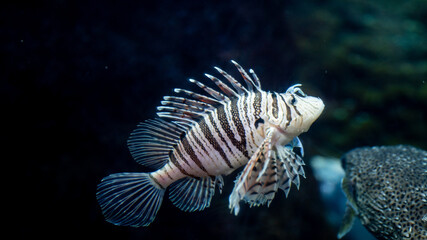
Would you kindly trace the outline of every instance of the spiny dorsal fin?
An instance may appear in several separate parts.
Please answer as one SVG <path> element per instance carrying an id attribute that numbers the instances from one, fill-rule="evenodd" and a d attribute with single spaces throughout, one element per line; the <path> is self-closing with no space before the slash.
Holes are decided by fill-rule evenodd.
<path id="1" fill-rule="evenodd" d="M 191 91 L 178 88 L 176 88 L 173 90 L 177 93 L 183 93 L 199 101 L 215 106 L 219 104 L 221 104 L 221 102 L 212 98 L 199 94 L 195 93 Z"/>
<path id="2" fill-rule="evenodd" d="M 189 79 L 190 82 L 195 84 L 209 94 L 208 96 L 199 94 L 191 91 L 178 88 L 173 90 L 177 93 L 183 93 L 193 99 L 191 99 L 180 97 L 166 96 L 161 103 L 162 105 L 157 108 L 159 112 L 157 114 L 159 117 L 168 118 L 182 127 L 187 128 L 191 127 L 200 119 L 220 105 L 224 105 L 233 98 L 237 98 L 241 95 L 245 94 L 249 91 L 244 87 L 235 79 L 227 73 L 219 68 L 215 67 L 230 83 L 234 88 L 234 90 L 226 84 L 214 76 L 207 74 L 204 75 L 212 80 L 218 87 L 222 91 L 217 91 L 194 79 Z M 259 80 L 253 71 L 254 70 L 250 70 L 255 80 L 252 79 L 241 66 L 234 61 L 232 61 L 239 71 L 247 84 L 250 92 L 254 89 L 259 91 L 260 87 Z"/>
<path id="3" fill-rule="evenodd" d="M 204 109 L 207 111 L 216 109 L 211 105 L 203 102 L 202 102 L 186 98 L 173 96 L 166 96 L 165 95 L 164 100 L 168 101 L 173 102 L 184 104 L 186 105 Z"/>
<path id="4" fill-rule="evenodd" d="M 193 79 L 189 79 L 190 82 L 195 84 L 200 87 L 200 88 L 204 90 L 211 95 L 211 96 L 220 101 L 229 101 L 230 99 L 224 95 L 213 89 Z"/>
<path id="5" fill-rule="evenodd" d="M 238 93 L 239 94 L 244 94 L 249 91 L 245 88 L 236 80 L 226 72 L 221 69 L 218 67 L 213 67 L 228 80 L 236 90 Z"/>
<path id="6" fill-rule="evenodd" d="M 260 90 L 261 88 L 261 86 L 260 81 L 258 77 L 255 73 L 253 69 L 249 69 L 249 71 L 252 75 L 254 79 L 255 83 L 258 87 Z"/>
<path id="7" fill-rule="evenodd" d="M 160 112 L 169 112 L 173 113 L 182 114 L 186 116 L 190 116 L 192 118 L 199 118 L 203 116 L 205 114 L 202 112 L 194 111 L 190 109 L 183 109 L 175 107 L 167 106 L 160 106 L 156 109 Z"/>
<path id="8" fill-rule="evenodd" d="M 252 88 L 259 90 L 257 85 L 255 83 L 242 67 L 236 62 L 233 60 L 230 61 L 235 65 L 245 81 L 246 82 L 250 92 L 251 91 L 254 89 Z"/>
<path id="9" fill-rule="evenodd" d="M 186 104 L 181 103 L 173 101 L 163 100 L 165 101 L 161 101 L 161 104 L 165 106 L 169 106 L 180 109 L 184 109 L 203 113 L 207 111 L 205 109 L 198 106 Z"/>
<path id="10" fill-rule="evenodd" d="M 209 78 L 224 92 L 227 96 L 232 97 L 238 96 L 238 94 L 232 89 L 222 82 L 222 81 L 215 77 L 211 75 L 207 74 L 204 75 Z"/>
<path id="11" fill-rule="evenodd" d="M 183 109 L 181 109 L 173 107 L 164 106 L 160 106 L 157 108 L 159 112 L 157 114 L 159 117 L 166 118 L 176 121 L 180 123 L 180 125 L 184 124 L 185 126 L 192 127 L 194 123 L 204 116 L 204 113 Z"/>

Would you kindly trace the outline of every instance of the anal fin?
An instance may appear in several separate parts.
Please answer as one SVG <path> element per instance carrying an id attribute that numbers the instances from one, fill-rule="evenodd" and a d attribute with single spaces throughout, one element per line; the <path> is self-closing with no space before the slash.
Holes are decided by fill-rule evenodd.
<path id="1" fill-rule="evenodd" d="M 191 212 L 196 211 L 200 211 L 210 206 L 211 200 L 215 192 L 215 186 L 218 185 L 221 194 L 223 183 L 222 176 L 216 176 L 215 178 L 211 177 L 196 178 L 192 178 L 188 177 L 180 180 L 172 184 L 170 188 L 169 197 L 173 204 L 177 207 L 183 211 L 187 211 Z"/>

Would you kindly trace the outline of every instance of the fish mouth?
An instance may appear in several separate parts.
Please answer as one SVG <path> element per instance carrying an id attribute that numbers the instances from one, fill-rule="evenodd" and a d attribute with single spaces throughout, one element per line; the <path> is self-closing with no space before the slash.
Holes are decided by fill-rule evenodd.
<path id="1" fill-rule="evenodd" d="M 325 107 L 325 105 L 322 100 L 318 97 L 309 97 L 308 106 L 307 115 L 312 116 L 309 118 L 312 122 L 310 123 L 314 123 L 315 119 L 316 121 L 323 111 Z"/>
<path id="2" fill-rule="evenodd" d="M 323 101 L 318 97 L 316 97 L 314 103 L 312 103 L 313 109 L 314 107 L 313 122 L 319 118 L 323 111 L 325 107 L 325 105 Z"/>

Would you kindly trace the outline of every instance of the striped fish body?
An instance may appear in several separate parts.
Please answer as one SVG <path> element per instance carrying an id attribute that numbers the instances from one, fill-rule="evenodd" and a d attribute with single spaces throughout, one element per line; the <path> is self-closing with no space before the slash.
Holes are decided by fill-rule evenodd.
<path id="1" fill-rule="evenodd" d="M 232 87 L 213 76 L 206 74 L 222 91 L 219 92 L 195 80 L 189 80 L 207 92 L 209 96 L 198 94 L 187 90 L 175 89 L 175 92 L 185 94 L 189 97 L 166 96 L 158 110 L 159 119 L 149 120 L 140 124 L 132 133 L 128 142 L 131 154 L 138 163 L 158 170 L 150 173 L 123 173 L 113 174 L 103 179 L 98 188 L 97 197 L 106 220 L 116 225 L 147 226 L 153 221 L 160 207 L 166 188 L 169 188 L 169 197 L 173 204 L 184 211 L 199 211 L 208 207 L 217 185 L 221 193 L 223 182 L 222 176 L 227 175 L 240 167 L 245 167 L 236 180 L 234 189 L 230 197 L 230 208 L 236 215 L 239 211 L 239 202 L 242 200 L 254 206 L 270 203 L 278 189 L 282 189 L 288 195 L 292 182 L 299 188 L 299 175 L 304 176 L 303 161 L 295 150 L 299 149 L 302 156 L 302 145 L 297 136 L 306 131 L 320 115 L 324 107 L 323 102 L 318 98 L 306 96 L 296 84 L 283 93 L 269 92 L 262 91 L 257 75 L 251 69 L 252 78 L 237 62 L 232 61 L 238 69 L 247 85 L 247 89 L 222 69 L 216 68 L 228 81 Z"/>
<path id="2" fill-rule="evenodd" d="M 171 154 L 170 161 L 162 168 L 152 174 L 163 187 L 166 187 L 172 183 L 184 177 L 203 177 L 223 175 L 227 175 L 243 165 L 245 165 L 264 139 L 263 132 L 256 129 L 255 122 L 259 119 L 260 111 L 256 115 L 253 106 L 261 106 L 262 93 L 251 93 L 247 95 L 240 96 L 228 102 L 207 114 L 192 127 L 179 142 L 173 150 Z"/>

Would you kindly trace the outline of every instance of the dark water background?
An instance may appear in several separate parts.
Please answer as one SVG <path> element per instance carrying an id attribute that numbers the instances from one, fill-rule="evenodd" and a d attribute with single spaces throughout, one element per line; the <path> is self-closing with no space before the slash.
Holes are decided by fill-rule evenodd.
<path id="1" fill-rule="evenodd" d="M 236 76 L 237 72 L 228 60 L 234 59 L 247 69 L 252 67 L 260 78 L 265 90 L 285 91 L 293 83 L 302 83 L 304 92 L 323 98 L 326 110 L 309 132 L 301 136 L 306 152 L 306 163 L 314 155 L 338 157 L 355 146 L 409 144 L 426 149 L 427 87 L 427 2 L 423 0 L 399 1 L 391 0 L 313 1 L 68 1 L 16 1 L 0 4 L 0 92 L 2 99 L 2 127 L 4 188 L 2 196 L 8 202 L 4 207 L 7 228 L 19 237 L 42 237 L 60 239 L 67 237 L 103 239 L 335 239 L 337 228 L 325 220 L 326 211 L 319 195 L 318 185 L 310 168 L 306 167 L 307 179 L 302 180 L 300 191 L 293 187 L 288 199 L 279 193 L 269 207 L 251 208 L 244 206 L 238 218 L 228 213 L 228 198 L 235 175 L 227 178 L 223 195 L 215 195 L 211 207 L 203 212 L 191 213 L 181 212 L 166 199 L 154 223 L 147 228 L 118 227 L 105 222 L 95 198 L 96 186 L 105 175 L 118 172 L 147 170 L 132 160 L 126 145 L 128 135 L 140 121 L 155 117 L 155 109 L 164 95 L 171 95 L 174 87 L 197 89 L 185 80 L 191 77 L 203 81 L 203 72 L 215 73 L 213 66 L 219 66 Z"/>

